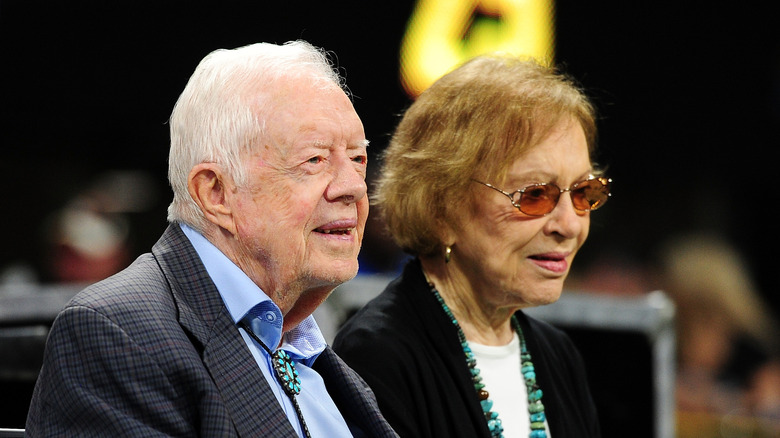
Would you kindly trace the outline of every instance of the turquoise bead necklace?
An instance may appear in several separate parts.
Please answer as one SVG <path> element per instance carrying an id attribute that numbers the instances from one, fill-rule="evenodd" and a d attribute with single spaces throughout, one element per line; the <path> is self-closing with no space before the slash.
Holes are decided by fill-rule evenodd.
<path id="1" fill-rule="evenodd" d="M 530 423 L 530 431 L 529 438 L 547 438 L 545 424 L 546 419 L 542 397 L 542 391 L 537 384 L 535 371 L 531 356 L 528 351 L 522 330 L 515 316 L 512 316 L 511 322 L 520 339 L 521 349 L 520 361 L 521 371 L 525 381 L 528 397 L 528 407 Z M 503 427 L 497 412 L 492 411 L 492 402 L 480 375 L 480 371 L 476 366 L 476 359 L 468 344 L 464 333 L 457 320 L 433 284 L 429 283 L 431 289 L 446 314 L 457 329 L 459 338 L 471 376 L 473 384 L 479 399 L 491 436 L 495 438 L 503 438 Z"/>

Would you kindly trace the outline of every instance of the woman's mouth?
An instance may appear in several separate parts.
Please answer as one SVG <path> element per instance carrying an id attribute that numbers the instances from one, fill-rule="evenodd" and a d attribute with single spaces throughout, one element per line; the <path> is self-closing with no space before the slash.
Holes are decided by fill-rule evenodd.
<path id="1" fill-rule="evenodd" d="M 536 265 L 548 271 L 558 274 L 565 273 L 568 269 L 568 263 L 566 259 L 566 254 L 560 253 L 548 253 L 546 254 L 541 254 L 533 255 L 529 257 Z"/>

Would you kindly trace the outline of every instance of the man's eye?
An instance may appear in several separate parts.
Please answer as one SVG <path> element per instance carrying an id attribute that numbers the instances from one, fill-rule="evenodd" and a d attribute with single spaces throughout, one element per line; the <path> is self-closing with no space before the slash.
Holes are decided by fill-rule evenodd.
<path id="1" fill-rule="evenodd" d="M 353 157 L 353 162 L 360 164 L 366 164 L 367 162 L 367 158 L 368 157 L 360 155 L 362 156 L 357 156 Z"/>
<path id="2" fill-rule="evenodd" d="M 316 157 L 312 157 L 306 161 L 310 164 L 317 164 L 323 161 L 323 158 L 320 156 L 314 156 Z"/>

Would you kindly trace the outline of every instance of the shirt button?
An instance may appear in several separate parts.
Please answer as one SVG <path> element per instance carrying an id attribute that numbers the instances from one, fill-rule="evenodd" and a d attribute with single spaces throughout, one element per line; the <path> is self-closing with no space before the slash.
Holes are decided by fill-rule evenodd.
<path id="1" fill-rule="evenodd" d="M 263 317 L 266 322 L 273 323 L 277 320 L 277 315 L 272 311 L 266 311 L 263 316 Z"/>

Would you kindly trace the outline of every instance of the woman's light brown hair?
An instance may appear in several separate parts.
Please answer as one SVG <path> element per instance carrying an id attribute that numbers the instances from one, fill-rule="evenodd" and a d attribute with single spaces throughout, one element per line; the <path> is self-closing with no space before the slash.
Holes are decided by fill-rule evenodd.
<path id="1" fill-rule="evenodd" d="M 416 255 L 431 255 L 442 250 L 440 231 L 444 224 L 450 224 L 467 201 L 472 177 L 501 182 L 509 165 L 527 150 L 542 141 L 561 120 L 572 118 L 581 124 L 592 154 L 596 137 L 595 111 L 589 100 L 570 78 L 532 60 L 525 60 L 506 55 L 485 55 L 473 59 L 439 79 L 410 106 L 400 122 L 383 157 L 383 167 L 372 201 L 379 210 L 397 244 L 407 252 Z"/>

